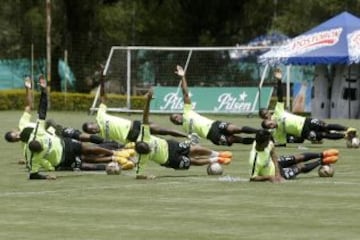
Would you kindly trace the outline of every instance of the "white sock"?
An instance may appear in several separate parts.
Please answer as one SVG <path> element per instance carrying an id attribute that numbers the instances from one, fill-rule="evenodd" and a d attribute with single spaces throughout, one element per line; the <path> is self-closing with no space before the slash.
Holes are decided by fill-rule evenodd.
<path id="1" fill-rule="evenodd" d="M 210 155 L 210 158 L 217 157 L 219 156 L 219 152 L 215 151 L 212 151 Z"/>
<path id="2" fill-rule="evenodd" d="M 218 161 L 217 157 L 210 157 L 209 159 L 211 164 L 212 163 L 213 163 Z"/>

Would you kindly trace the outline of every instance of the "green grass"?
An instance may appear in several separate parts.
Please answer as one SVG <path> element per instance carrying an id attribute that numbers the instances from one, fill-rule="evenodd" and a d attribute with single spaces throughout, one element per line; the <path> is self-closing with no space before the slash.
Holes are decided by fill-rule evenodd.
<path id="1" fill-rule="evenodd" d="M 336 172 L 334 178 L 319 178 L 316 171 L 300 176 L 296 180 L 278 184 L 248 182 L 248 159 L 249 145 L 234 145 L 231 149 L 234 154 L 234 161 L 225 170 L 223 178 L 207 176 L 205 167 L 193 167 L 188 171 L 175 171 L 152 164 L 148 166 L 150 172 L 158 176 L 156 180 L 148 181 L 134 180 L 134 172 L 124 172 L 118 176 L 109 176 L 104 173 L 60 172 L 56 181 L 29 181 L 23 166 L 17 164 L 17 160 L 23 158 L 19 145 L 7 143 L 2 138 L 0 148 L 1 153 L 0 172 L 0 239 L 48 240 L 53 239 L 69 240 L 150 239 L 158 240 L 179 239 L 339 239 L 359 239 L 360 202 L 360 179 L 358 174 L 360 170 L 360 149 L 345 149 L 345 141 L 326 141 L 323 145 L 302 144 L 310 151 L 318 152 L 330 147 L 339 148 L 341 156 L 336 166 Z M 67 126 L 81 128 L 82 123 L 95 118 L 84 113 L 50 112 L 48 116 Z M 0 112 L 2 121 L 1 134 L 16 126 L 21 113 L 17 111 Z M 242 125 L 259 126 L 260 122 L 258 118 L 246 118 L 234 116 L 211 116 Z M 301 153 L 296 144 L 285 148 L 278 148 L 278 154 Z M 173 127 L 165 116 L 151 116 L 151 120 L 168 127 Z M 336 120 L 332 119 L 327 122 L 336 122 L 360 128 L 360 120 Z M 223 149 L 203 140 L 201 144 L 218 150 Z M 123 116 L 139 120 L 141 115 Z"/>

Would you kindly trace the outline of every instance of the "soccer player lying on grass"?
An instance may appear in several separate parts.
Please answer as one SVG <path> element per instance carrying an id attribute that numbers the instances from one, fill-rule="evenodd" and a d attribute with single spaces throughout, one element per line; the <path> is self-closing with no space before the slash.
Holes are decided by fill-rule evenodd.
<path id="1" fill-rule="evenodd" d="M 104 76 L 101 77 L 100 84 L 100 99 L 101 103 L 97 112 L 96 122 L 88 122 L 83 124 L 82 128 L 84 132 L 91 134 L 98 134 L 104 138 L 108 140 L 113 140 L 125 144 L 131 142 L 135 142 L 139 135 L 140 131 L 141 121 L 135 120 L 134 121 L 116 116 L 111 115 L 107 113 L 106 98 L 104 86 Z M 150 129 L 152 134 L 159 135 L 169 135 L 177 137 L 189 137 L 185 133 L 171 129 L 162 128 L 156 124 L 150 122 Z"/>
<path id="2" fill-rule="evenodd" d="M 218 145 L 225 145 L 230 146 L 234 143 L 250 144 L 254 141 L 254 137 L 242 137 L 234 134 L 246 133 L 249 134 L 253 134 L 258 130 L 253 128 L 245 126 L 239 127 L 229 122 L 217 121 L 210 119 L 199 114 L 194 111 L 188 89 L 184 71 L 182 67 L 178 65 L 175 73 L 181 77 L 181 84 L 183 96 L 184 106 L 183 110 L 183 114 L 174 114 L 170 115 L 170 121 L 176 125 L 181 125 L 186 132 L 190 134 L 194 132 L 203 138 L 210 140 L 213 144 Z"/>
<path id="3" fill-rule="evenodd" d="M 38 118 L 35 129 L 32 133 L 26 148 L 25 154 L 28 160 L 28 167 L 30 172 L 29 179 L 56 179 L 55 175 L 45 175 L 39 172 L 42 170 L 48 171 L 65 170 L 76 168 L 81 168 L 81 162 L 94 163 L 105 163 L 113 160 L 117 161 L 117 155 L 114 151 L 100 147 L 95 144 L 89 145 L 70 138 L 61 138 L 54 134 L 47 132 L 45 128 L 45 122 L 47 110 L 47 103 L 46 82 L 44 79 L 40 81 L 41 91 L 38 114 Z"/>
<path id="4" fill-rule="evenodd" d="M 222 152 L 216 152 L 198 145 L 192 145 L 189 141 L 185 142 L 180 142 L 173 140 L 167 140 L 151 135 L 149 123 L 149 114 L 150 102 L 152 98 L 152 90 L 150 90 L 147 95 L 147 99 L 143 113 L 143 122 L 141 132 L 135 146 L 135 151 L 139 154 L 138 161 L 138 166 L 136 176 L 137 179 L 153 179 L 155 176 L 149 176 L 144 174 L 144 169 L 146 164 L 149 160 L 155 162 L 164 167 L 182 170 L 188 169 L 192 165 L 198 165 L 196 166 L 206 165 L 213 162 L 218 162 L 221 164 L 229 164 L 231 161 L 232 153 L 228 151 Z"/>
<path id="5" fill-rule="evenodd" d="M 294 179 L 299 173 L 306 173 L 323 164 L 334 164 L 338 159 L 339 150 L 331 149 L 326 150 L 321 153 L 303 153 L 295 155 L 278 157 L 275 151 L 274 143 L 272 142 L 270 133 L 266 130 L 259 130 L 256 134 L 255 141 L 250 152 L 249 162 L 250 172 L 250 181 L 261 181 L 280 182 L 286 179 Z M 313 160 L 315 161 L 308 162 L 308 161 Z"/>
<path id="6" fill-rule="evenodd" d="M 32 113 L 32 107 L 33 103 L 32 100 L 31 81 L 29 77 L 26 77 L 24 85 L 26 90 L 26 104 L 24 112 L 21 117 L 19 121 L 18 129 L 15 129 L 6 133 L 5 136 L 5 140 L 9 142 L 17 142 L 21 141 L 22 143 L 22 149 L 28 140 L 32 132 L 36 125 L 36 123 L 31 121 L 32 116 L 31 111 Z M 46 129 L 51 132 L 63 137 L 67 137 L 76 139 L 80 141 L 96 143 L 104 143 L 104 139 L 99 136 L 95 135 L 91 135 L 72 128 L 64 128 L 60 125 L 55 123 L 53 120 L 49 119 L 50 120 L 46 120 Z M 45 80 L 42 74 L 39 79 Z"/>
<path id="7" fill-rule="evenodd" d="M 273 138 L 276 144 L 286 144 L 286 139 L 288 135 L 294 136 L 295 138 L 306 139 L 310 141 L 320 141 L 323 139 L 327 139 L 336 140 L 345 138 L 347 141 L 351 141 L 357 134 L 356 128 L 347 127 L 337 124 L 328 124 L 321 120 L 314 118 L 300 116 L 289 112 L 284 109 L 284 103 L 282 99 L 283 94 L 281 84 L 281 76 L 277 80 L 278 101 L 272 114 L 268 109 L 259 109 L 259 115 L 263 120 L 261 124 L 264 129 L 271 129 Z"/>

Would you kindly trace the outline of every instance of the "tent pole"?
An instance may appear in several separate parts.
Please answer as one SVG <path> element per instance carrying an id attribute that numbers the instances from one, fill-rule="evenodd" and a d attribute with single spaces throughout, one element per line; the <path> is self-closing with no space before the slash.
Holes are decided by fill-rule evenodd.
<path id="1" fill-rule="evenodd" d="M 290 67 L 292 66 L 288 65 L 286 70 L 287 70 L 286 88 L 286 106 L 287 110 L 290 110 Z"/>

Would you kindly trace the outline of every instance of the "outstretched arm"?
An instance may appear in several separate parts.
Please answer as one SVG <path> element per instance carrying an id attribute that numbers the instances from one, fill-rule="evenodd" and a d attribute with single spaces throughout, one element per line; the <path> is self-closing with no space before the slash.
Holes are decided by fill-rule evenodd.
<path id="1" fill-rule="evenodd" d="M 190 99 L 187 83 L 185 76 L 185 72 L 183 68 L 179 65 L 177 65 L 175 73 L 179 76 L 181 77 L 181 85 L 183 96 L 183 100 L 185 104 L 191 104 L 191 97 Z"/>
<path id="2" fill-rule="evenodd" d="M 163 128 L 158 125 L 154 123 L 150 123 L 150 128 L 151 134 L 158 135 L 168 135 L 176 137 L 188 137 L 188 135 L 186 133 L 172 129 Z"/>
<path id="3" fill-rule="evenodd" d="M 40 120 L 45 120 L 46 118 L 47 110 L 48 106 L 47 95 L 47 91 L 46 87 L 47 87 L 45 78 L 41 77 L 40 76 L 39 82 L 41 90 L 40 101 L 39 103 L 38 116 Z"/>
<path id="4" fill-rule="evenodd" d="M 105 103 L 106 101 L 105 86 L 104 87 L 105 83 L 104 85 L 105 80 L 105 76 L 103 72 L 104 70 L 104 66 L 102 65 L 100 65 L 100 71 L 101 75 L 100 80 L 100 99 L 101 103 Z"/>
<path id="5" fill-rule="evenodd" d="M 31 80 L 30 77 L 26 77 L 25 80 L 24 84 L 26 92 L 26 102 L 25 111 L 29 113 L 31 112 L 33 104 L 32 93 L 31 88 L 32 88 L 31 84 Z"/>
<path id="6" fill-rule="evenodd" d="M 153 94 L 153 90 L 151 89 L 149 89 L 148 93 L 146 95 L 146 102 L 143 112 L 143 124 L 145 125 L 149 125 L 149 115 L 150 107 L 150 103 L 152 99 Z"/>

